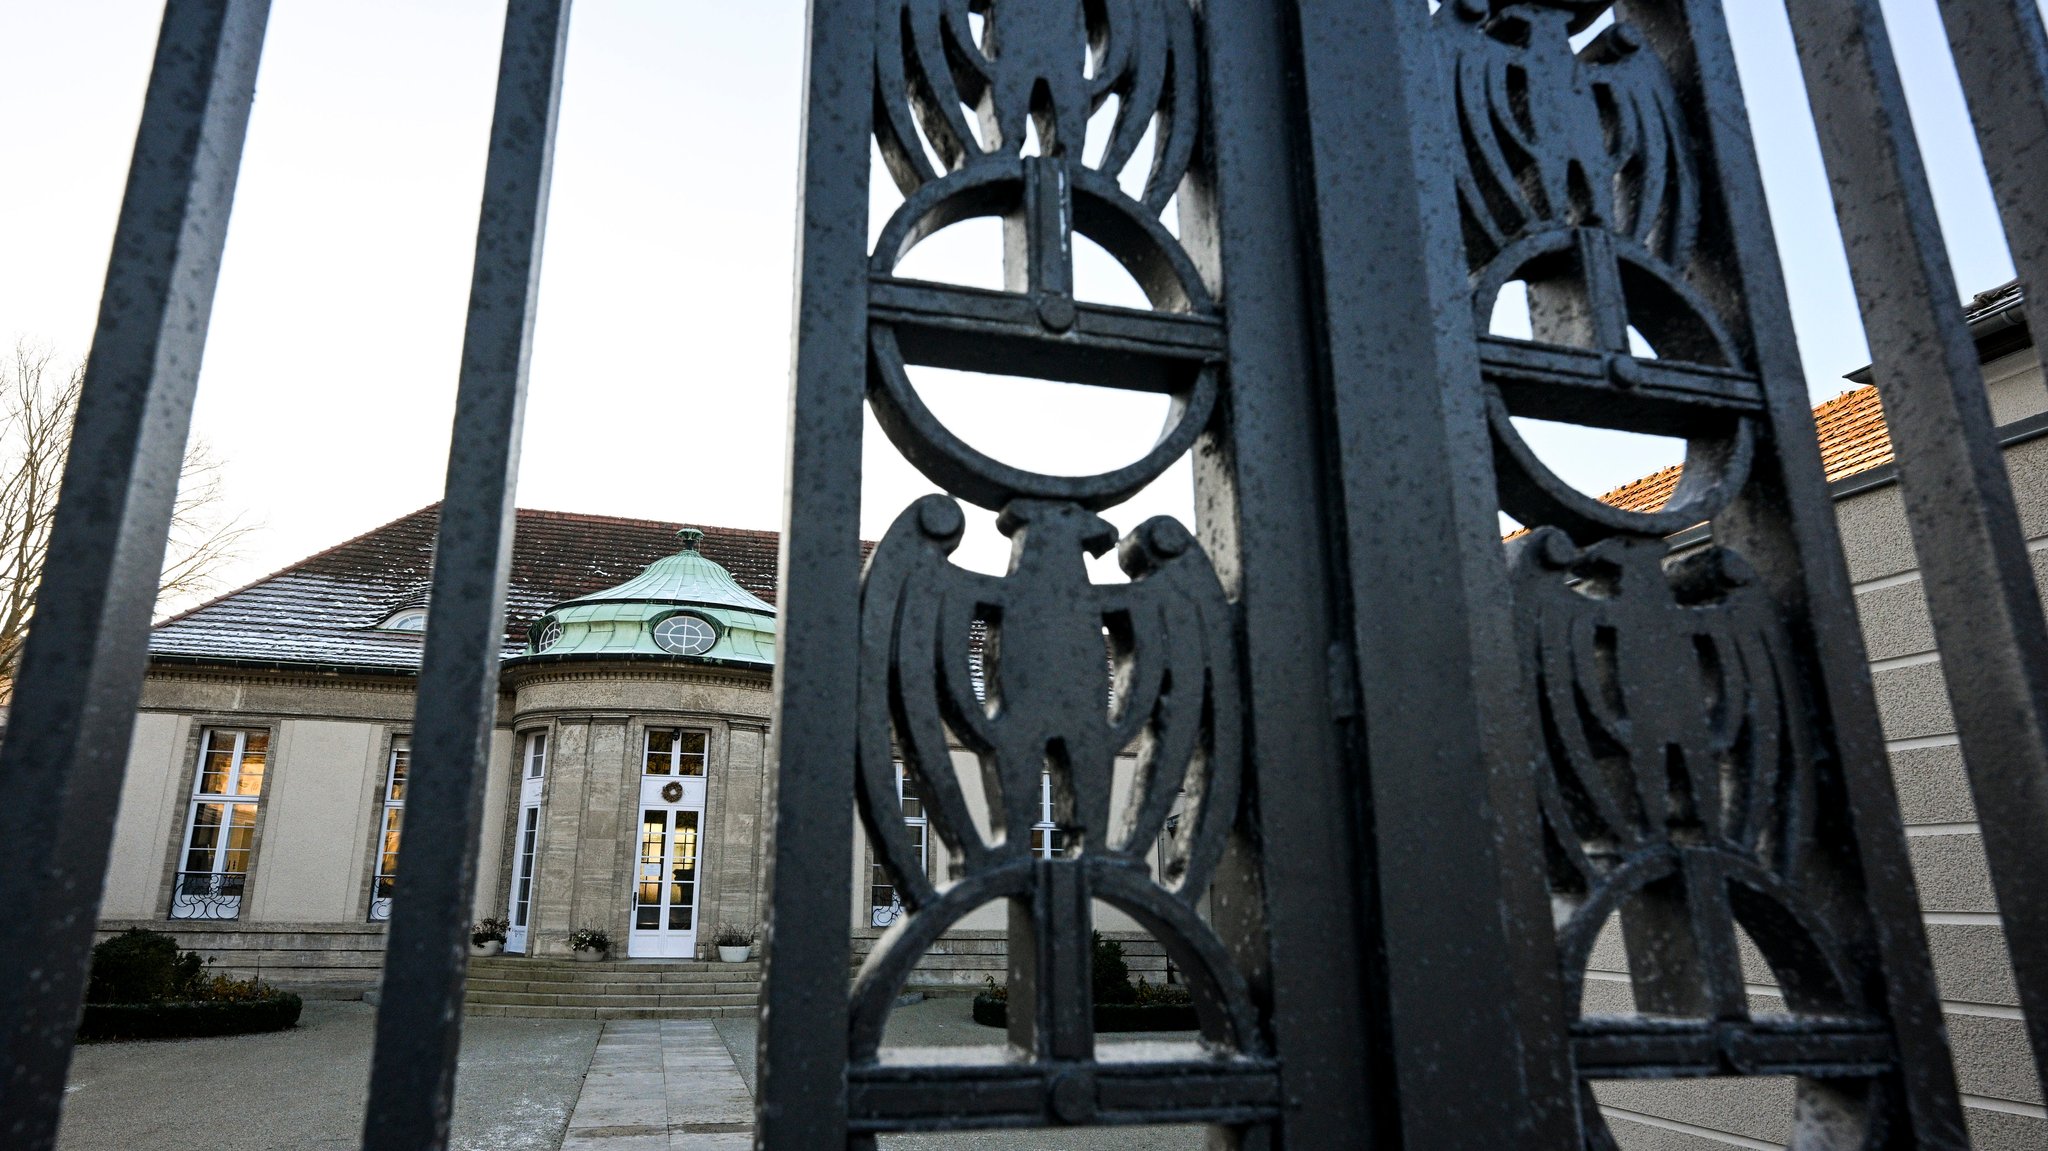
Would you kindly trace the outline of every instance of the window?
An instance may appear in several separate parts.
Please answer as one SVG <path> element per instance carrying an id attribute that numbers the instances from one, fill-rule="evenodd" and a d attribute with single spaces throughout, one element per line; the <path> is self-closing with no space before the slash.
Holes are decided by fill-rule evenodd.
<path id="1" fill-rule="evenodd" d="M 688 656 L 699 655 L 710 650 L 718 640 L 715 626 L 706 619 L 690 614 L 675 614 L 662 619 L 653 629 L 653 637 L 657 645 L 669 653 Z"/>
<path id="2" fill-rule="evenodd" d="M 641 846 L 641 868 L 637 891 L 633 929 L 639 931 L 688 931 L 693 929 L 696 892 L 699 812 L 688 810 L 644 810 Z"/>
<path id="3" fill-rule="evenodd" d="M 645 775 L 669 775 L 704 776 L 708 757 L 708 733 L 703 731 L 666 728 L 649 728 L 646 732 L 644 771 Z"/>
<path id="4" fill-rule="evenodd" d="M 1039 820 L 1033 825 L 1031 835 L 1031 849 L 1033 855 L 1043 858 L 1054 858 L 1064 854 L 1066 843 L 1066 832 L 1055 823 L 1053 790 L 1049 771 L 1041 774 L 1041 793 L 1039 809 Z"/>
<path id="5" fill-rule="evenodd" d="M 526 806 L 522 812 L 516 874 L 511 912 L 512 927 L 523 933 L 527 926 L 530 911 L 537 845 L 539 806 Z M 525 951 L 525 946 L 522 938 L 520 950 Z"/>
<path id="6" fill-rule="evenodd" d="M 407 776 L 409 771 L 409 738 L 394 739 L 387 767 L 387 778 L 377 851 L 377 864 L 369 912 L 370 921 L 379 922 L 389 920 L 397 865 Z"/>
<path id="7" fill-rule="evenodd" d="M 395 613 L 378 626 L 382 630 L 416 633 L 422 633 L 426 630 L 427 614 L 424 609 L 406 609 Z"/>
<path id="8" fill-rule="evenodd" d="M 928 824 L 916 786 L 916 782 L 902 763 L 896 764 L 896 783 L 900 807 L 915 850 L 916 863 L 920 871 L 928 871 Z M 871 925 L 877 927 L 887 927 L 903 913 L 901 898 L 878 856 L 871 866 Z"/>
<path id="9" fill-rule="evenodd" d="M 526 735 L 524 754 L 524 777 L 532 781 L 544 777 L 547 751 L 547 734 L 544 730 Z"/>
<path id="10" fill-rule="evenodd" d="M 262 730 L 214 729 L 203 729 L 183 853 L 174 882 L 170 919 L 237 919 L 252 851 L 257 811 L 267 759 L 268 731 Z"/>
<path id="11" fill-rule="evenodd" d="M 559 621 L 550 618 L 535 638 L 533 651 L 537 653 L 544 652 L 555 646 L 561 639 L 562 631 Z"/>

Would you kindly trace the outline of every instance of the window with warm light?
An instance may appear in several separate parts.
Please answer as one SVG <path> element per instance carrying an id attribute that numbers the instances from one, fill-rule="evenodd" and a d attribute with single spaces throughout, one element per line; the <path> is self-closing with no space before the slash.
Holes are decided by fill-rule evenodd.
<path id="1" fill-rule="evenodd" d="M 389 920 L 397 866 L 407 776 L 409 771 L 410 748 L 408 737 L 394 739 L 387 763 L 387 774 L 377 850 L 377 862 L 369 913 L 370 921 Z"/>
<path id="2" fill-rule="evenodd" d="M 258 809 L 267 762 L 269 733 L 265 729 L 203 729 L 186 831 L 169 914 L 171 919 L 237 919 L 253 849 Z"/>
<path id="3" fill-rule="evenodd" d="M 644 775 L 661 775 L 704 776 L 708 761 L 708 733 L 701 730 L 669 728 L 648 728 L 645 736 Z"/>

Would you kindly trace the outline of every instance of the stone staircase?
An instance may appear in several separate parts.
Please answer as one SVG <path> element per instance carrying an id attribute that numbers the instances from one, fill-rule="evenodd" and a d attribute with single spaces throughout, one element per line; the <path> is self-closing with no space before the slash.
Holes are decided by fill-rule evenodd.
<path id="1" fill-rule="evenodd" d="M 761 966 L 757 960 L 737 964 L 675 960 L 617 960 L 597 962 L 502 956 L 470 960 L 465 1009 L 471 1014 L 538 1018 L 621 1019 L 703 1019 L 754 1014 L 760 994 Z"/>

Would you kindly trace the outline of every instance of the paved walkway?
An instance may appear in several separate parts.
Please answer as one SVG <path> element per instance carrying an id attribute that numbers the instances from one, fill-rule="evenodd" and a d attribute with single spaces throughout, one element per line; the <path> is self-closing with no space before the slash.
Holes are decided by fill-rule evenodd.
<path id="1" fill-rule="evenodd" d="M 752 1099 L 729 1051 L 710 1021 L 634 1020 L 606 1023 L 568 1126 L 561 1151 L 749 1151 L 752 1145 Z"/>
<path id="2" fill-rule="evenodd" d="M 171 1151 L 354 1151 L 360 1144 L 375 1009 L 361 1002 L 308 1001 L 298 1027 L 282 1032 L 221 1038 L 83 1044 L 71 1067 L 59 1144 L 61 1151 L 127 1151 L 139 1147 Z M 595 1021 L 471 1017 L 465 1018 L 450 1143 L 457 1151 L 556 1151 L 603 1025 Z"/>

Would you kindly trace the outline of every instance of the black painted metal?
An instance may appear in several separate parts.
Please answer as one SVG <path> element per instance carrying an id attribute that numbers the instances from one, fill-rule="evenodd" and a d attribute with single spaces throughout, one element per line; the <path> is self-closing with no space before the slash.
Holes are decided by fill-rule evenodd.
<path id="1" fill-rule="evenodd" d="M 1960 1147 L 1965 1140 L 1925 941 L 1727 35 L 1715 0 L 1448 0 L 1442 5 L 1261 0 L 812 0 L 775 748 L 777 761 L 757 1139 L 764 1148 L 866 1148 L 885 1132 L 1142 1123 L 1206 1123 L 1215 1146 L 1612 1147 L 1590 1087 L 1598 1079 L 1785 1074 L 1800 1080 L 1794 1147 Z M 27 906 L 0 926 L 1 1111 L 12 1146 L 51 1146 L 135 701 L 151 601 L 263 26 L 262 0 L 171 0 L 142 124 L 39 616 L 17 686 L 0 785 L 54 799 L 58 834 L 22 824 L 51 805 L 0 807 L 0 857 Z M 1790 0 L 1843 219 L 2033 1038 L 2043 1044 L 2048 902 L 2024 883 L 2048 865 L 2026 833 L 2048 818 L 2048 640 L 1875 0 Z M 414 741 L 415 762 L 364 1146 L 446 1145 L 487 739 L 494 722 L 519 433 L 569 1 L 510 0 Z M 987 458 L 925 407 L 910 379 L 924 365 L 1163 393 L 1170 420 L 1141 460 L 1097 476 L 1045 476 Z M 2048 53 L 2031 0 L 1950 1 L 1946 12 L 2022 272 L 2033 283 L 2048 242 L 2029 199 L 2048 148 Z M 1010 912 L 1010 1049 L 1003 1057 L 882 1047 L 895 992 L 949 924 L 1000 899 Z M 1093 1034 L 1088 937 L 1096 901 L 1120 907 L 1155 935 L 1194 990 L 1201 1042 L 1114 1053 Z M 1661 511 L 1622 511 L 1570 490 L 1520 438 L 1516 415 L 1685 437 L 1686 477 Z M 864 403 L 899 450 L 945 491 L 905 508 L 862 572 L 857 534 Z M 898 261 L 932 231 L 980 215 L 1004 220 L 1004 291 L 906 279 Z M 1197 524 L 1151 518 L 1121 538 L 1122 583 L 1095 584 L 1082 561 L 1119 543 L 1105 516 L 1181 458 L 1194 460 Z M 848 980 L 855 808 L 903 906 L 859 973 Z M 1117 308 L 1074 299 L 1073 234 L 1119 258 L 1152 306 Z M 1603 1015 L 1581 1003 L 1590 949 L 1615 920 L 1637 1010 Z M 1015 549 L 1004 577 L 959 569 L 960 499 L 996 512 Z M 901 759 L 955 868 L 928 881 L 896 810 Z M 1064 845 L 1048 859 L 1029 850 L 1041 771 L 1051 772 Z M 869 248 L 869 174 L 874 147 L 905 200 Z M 1487 334 L 1495 294 L 1528 285 L 1533 339 Z M 1122 751 L 1138 761 L 1125 801 L 1110 799 Z M 1502 549 L 1497 507 L 1532 529 Z M 1775 981 L 1784 1011 L 1752 1006 L 1760 979 Z M 981 813 L 954 754 L 980 763 Z M 2001 73 L 2022 78 L 2024 98 L 2002 106 Z M 1745 969 L 1738 926 L 1767 966 Z M 1610 10 L 1615 27 L 1569 45 Z"/>
<path id="2" fill-rule="evenodd" d="M 17 1149 L 53 1147 L 113 831 L 111 797 L 119 795 L 146 664 L 147 640 L 268 12 L 268 0 L 172 0 L 167 4 L 125 191 L 33 625 L 15 681 L 0 775 L 11 795 L 38 799 L 0 805 L 0 870 L 17 896 L 0 932 L 0 1036 L 4 1036 L 5 1066 L 0 1069 L 0 1142 Z"/>
<path id="3" fill-rule="evenodd" d="M 771 739 L 773 814 L 767 857 L 766 956 L 758 1043 L 757 1146 L 792 1151 L 848 1147 L 847 1053 L 850 890 L 852 885 L 856 664 L 860 641 L 859 532 L 862 395 L 868 356 L 867 222 L 874 91 L 875 3 L 810 0 L 794 337 L 786 489 L 807 495 L 787 503 L 779 556 L 776 700 Z"/>
<path id="4" fill-rule="evenodd" d="M 1960 1114 L 1860 644 L 1796 360 L 1727 34 L 1717 4 L 1459 0 L 1434 16 L 1461 153 L 1451 158 L 1474 325 L 1487 325 L 1505 284 L 1526 283 L 1533 340 L 1483 337 L 1480 374 L 1502 507 L 1531 529 L 1507 549 L 1529 757 L 1543 845 L 1505 863 L 1546 871 L 1550 909 L 1511 897 L 1506 906 L 1521 942 L 1551 935 L 1579 1091 L 1578 1138 L 1590 1147 L 1611 1145 L 1590 1086 L 1597 1078 L 1794 1074 L 1803 1097 L 1794 1146 L 1961 1145 Z M 1661 510 L 1622 510 L 1572 490 L 1521 440 L 1516 415 L 1685 437 L 1684 476 Z M 1596 936 L 1614 921 L 1632 973 L 1633 1011 L 1607 1015 L 1582 1002 L 1583 976 Z M 1707 519 L 1717 546 L 1667 561 L 1668 535 Z M 1753 1009 L 1747 983 L 1774 982 L 1783 1009 Z M 1744 972 L 1737 927 L 1755 944 L 1766 969 Z M 1551 1073 L 1536 1034 L 1525 1031 L 1535 1076 Z M 1510 832 L 1524 801 L 1501 790 Z M 1453 459 L 1472 465 L 1470 442 L 1451 441 Z M 1460 390 L 1458 373 L 1438 373 L 1448 392 Z M 1545 1021 L 1525 1007 L 1524 1029 Z M 1526 978 L 1523 994 L 1551 992 Z"/>
<path id="5" fill-rule="evenodd" d="M 1516 686 L 1502 654 L 1509 646 L 1494 490 L 1464 268 L 1458 259 L 1457 138 L 1436 66 L 1438 51 L 1424 7 L 1297 0 L 1318 306 L 1333 415 L 1331 434 L 1343 519 L 1337 528 L 1363 722 L 1356 740 L 1372 863 L 1373 941 L 1387 1049 L 1387 1097 L 1398 1109 L 1400 1146 L 1482 1148 L 1557 1142 L 1570 1112 L 1537 1107 L 1568 1095 L 1554 1001 L 1557 981 L 1539 946 L 1513 947 L 1548 910 L 1540 888 L 1525 878 L 1536 838 L 1527 832 L 1501 842 L 1525 850 L 1521 861 L 1496 856 L 1495 827 L 1528 827 L 1515 787 L 1500 788 L 1492 772 L 1509 754 Z M 1430 572 L 1428 591 L 1418 595 L 1414 571 Z M 1517 1016 L 1534 1008 L 1547 1027 Z"/>
<path id="6" fill-rule="evenodd" d="M 418 686 L 398 885 L 394 894 L 363 1144 L 366 1151 L 413 1151 L 446 1147 L 455 1081 L 470 921 L 490 743 L 498 712 L 498 665 L 503 656 L 507 586 L 514 529 L 514 492 L 571 0 L 509 0 L 507 11 L 445 492 L 440 511 L 430 598 L 432 607 Z"/>
<path id="7" fill-rule="evenodd" d="M 1356 767 L 1346 752 L 1360 715 L 1325 530 L 1336 513 L 1326 441 L 1327 398 L 1318 386 L 1314 312 L 1299 256 L 1313 231 L 1296 198 L 1302 143 L 1296 137 L 1294 20 L 1288 6 L 1264 0 L 1203 0 L 1198 12 L 1210 34 L 1203 36 L 1208 124 L 1205 165 L 1195 167 L 1181 190 L 1181 239 L 1209 282 L 1222 284 L 1229 347 L 1219 421 L 1195 452 L 1197 531 L 1234 598 L 1243 637 L 1246 819 L 1215 881 L 1208 914 L 1247 976 L 1264 1014 L 1286 1107 L 1270 1134 L 1272 1145 L 1352 1147 L 1398 1128 L 1382 1089 L 1385 1049 L 1373 988 L 1362 975 L 1372 948 L 1359 815 L 1348 802 L 1313 799 L 1348 795 Z"/>
<path id="8" fill-rule="evenodd" d="M 2012 613 L 2011 632 L 1992 631 L 2003 621 L 1972 609 L 1958 619 L 1951 607 L 1941 650 L 1952 697 L 1967 693 L 1992 714 L 1973 713 L 1971 728 L 1958 721 L 1983 836 L 2038 1076 L 2048 1090 L 2048 893 L 2038 881 L 2048 870 L 2048 778 L 2048 660 L 2040 646 L 2047 638 L 2021 541 L 2009 535 L 1989 541 L 1998 551 L 2000 581 L 2016 575 L 2020 582 L 1996 585 L 2001 614 Z M 2023 305 L 2032 333 L 2048 332 L 2048 212 L 2040 192 L 2048 183 L 2048 100 L 2048 35 L 2036 0 L 1945 0 L 1942 13 L 2024 293 Z M 1921 545 L 1946 550 L 1957 544 L 1945 535 Z M 2003 476 L 1987 477 L 1996 493 L 2004 493 Z M 1981 557 L 1986 540 L 1963 545 Z M 1982 462 L 1973 444 L 1972 464 Z"/>

